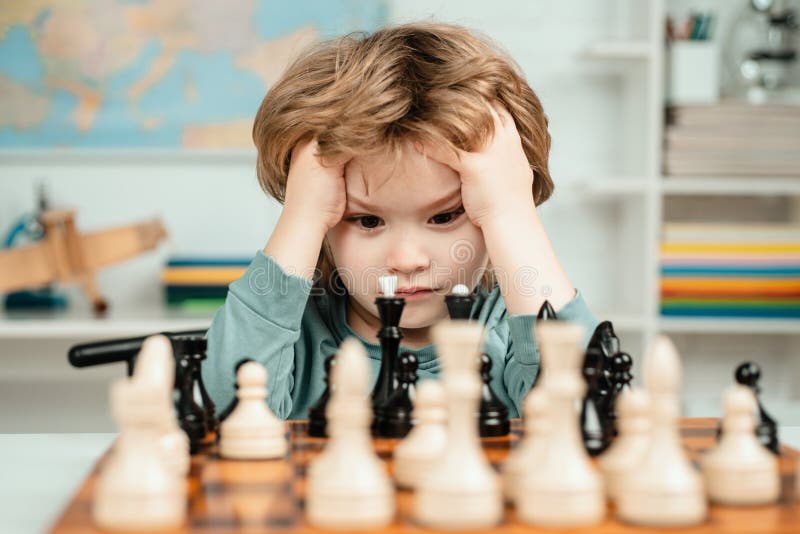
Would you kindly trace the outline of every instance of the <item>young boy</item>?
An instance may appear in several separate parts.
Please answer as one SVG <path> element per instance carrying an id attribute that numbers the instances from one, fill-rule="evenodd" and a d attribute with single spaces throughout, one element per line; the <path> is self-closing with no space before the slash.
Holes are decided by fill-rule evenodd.
<path id="1" fill-rule="evenodd" d="M 540 366 L 534 331 L 535 316 L 546 298 L 561 318 L 584 325 L 587 341 L 597 322 L 563 271 L 538 216 L 537 207 L 551 195 L 554 186 L 548 172 L 549 134 L 542 106 L 513 61 L 484 38 L 464 28 L 447 24 L 420 23 L 385 28 L 369 36 L 349 36 L 322 43 L 295 61 L 264 98 L 255 120 L 253 135 L 258 151 L 257 175 L 264 190 L 284 205 L 281 216 L 263 251 L 259 251 L 245 275 L 231 285 L 225 304 L 217 313 L 208 332 L 209 359 L 203 367 L 203 377 L 216 404 L 223 409 L 235 395 L 235 364 L 245 356 L 268 367 L 269 406 L 282 418 L 303 418 L 324 389 L 324 361 L 347 336 L 358 336 L 368 351 L 374 379 L 380 366 L 379 321 L 374 300 L 379 293 L 378 276 L 397 275 L 399 296 L 407 298 L 400 325 L 404 335 L 401 350 L 416 353 L 421 381 L 439 375 L 439 364 L 429 335 L 432 325 L 448 317 L 444 296 L 457 284 L 466 284 L 478 297 L 471 316 L 486 326 L 484 349 L 493 361 L 492 387 L 515 418 Z"/>

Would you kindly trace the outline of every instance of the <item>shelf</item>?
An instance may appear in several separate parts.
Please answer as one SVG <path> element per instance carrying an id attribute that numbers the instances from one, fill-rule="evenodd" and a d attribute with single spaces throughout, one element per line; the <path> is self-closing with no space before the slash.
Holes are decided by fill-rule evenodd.
<path id="1" fill-rule="evenodd" d="M 586 59 L 597 60 L 645 60 L 650 58 L 654 53 L 654 49 L 649 41 L 643 40 L 610 40 L 608 41 L 601 41 L 593 44 L 583 52 L 582 57 Z"/>
<path id="2" fill-rule="evenodd" d="M 667 333 L 706 334 L 789 334 L 800 335 L 800 320 L 794 319 L 736 319 L 714 318 L 662 318 L 658 322 L 659 331 Z"/>
<path id="3" fill-rule="evenodd" d="M 209 312 L 185 312 L 155 305 L 150 307 L 127 310 L 112 310 L 106 317 L 98 318 L 93 316 L 88 309 L 71 309 L 55 312 L 0 312 L 0 339 L 60 339 L 134 337 L 160 332 L 205 329 L 209 327 L 213 314 Z"/>
<path id="4" fill-rule="evenodd" d="M 729 177 L 725 176 L 713 177 L 706 176 L 690 177 L 670 177 L 662 177 L 661 188 L 665 195 L 744 195 L 765 196 L 800 195 L 800 176 L 754 177 Z"/>
<path id="5" fill-rule="evenodd" d="M 583 177 L 566 180 L 561 184 L 557 184 L 556 191 L 562 188 L 569 191 L 573 194 L 577 194 L 585 196 L 606 196 L 610 195 L 619 196 L 641 196 L 646 194 L 650 190 L 653 180 L 643 177 L 632 177 L 628 178 L 606 177 L 592 178 Z"/>

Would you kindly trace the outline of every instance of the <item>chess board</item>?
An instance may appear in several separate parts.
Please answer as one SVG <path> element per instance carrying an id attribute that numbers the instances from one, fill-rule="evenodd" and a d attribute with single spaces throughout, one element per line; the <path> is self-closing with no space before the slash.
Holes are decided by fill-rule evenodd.
<path id="1" fill-rule="evenodd" d="M 304 506 L 306 475 L 309 464 L 322 449 L 325 439 L 308 437 L 306 421 L 294 421 L 287 423 L 292 447 L 286 460 L 258 461 L 236 461 L 220 459 L 213 444 L 193 457 L 190 475 L 187 479 L 189 511 L 187 525 L 176 532 L 189 533 L 278 532 L 318 532 L 305 521 Z M 782 479 L 781 497 L 775 505 L 752 507 L 726 507 L 710 505 L 708 520 L 700 526 L 669 530 L 691 533 L 800 533 L 800 503 L 795 496 L 795 471 L 799 452 L 783 446 L 780 459 Z M 102 532 L 92 524 L 91 510 L 94 488 L 107 453 L 93 469 L 52 529 L 54 534 L 70 534 Z M 696 460 L 702 451 L 713 446 L 718 420 L 710 418 L 682 419 L 681 432 L 683 442 L 692 459 Z M 481 440 L 487 456 L 494 467 L 498 468 L 519 440 L 521 433 L 521 421 L 513 420 L 511 436 Z M 412 519 L 413 495 L 410 491 L 398 491 L 397 515 L 394 523 L 384 531 L 394 533 L 431 532 L 415 524 Z M 577 530 L 602 533 L 629 533 L 664 531 L 622 524 L 614 518 L 613 510 L 609 509 L 608 517 L 598 526 Z M 527 526 L 518 522 L 512 508 L 507 506 L 503 522 L 492 531 L 507 533 L 538 532 L 554 532 Z M 392 451 L 398 440 L 376 439 L 374 444 L 378 454 L 392 470 Z"/>

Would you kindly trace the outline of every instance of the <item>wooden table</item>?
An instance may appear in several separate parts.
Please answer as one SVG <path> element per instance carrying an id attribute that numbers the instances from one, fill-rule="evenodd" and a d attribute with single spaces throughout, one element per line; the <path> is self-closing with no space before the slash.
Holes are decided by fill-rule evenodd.
<path id="1" fill-rule="evenodd" d="M 177 532 L 193 533 L 268 532 L 318 532 L 309 526 L 304 517 L 305 475 L 310 461 L 322 450 L 325 440 L 306 436 L 306 421 L 291 421 L 289 425 L 291 448 L 287 460 L 261 461 L 233 461 L 220 459 L 213 446 L 193 457 L 191 471 L 188 479 L 189 511 L 187 525 Z M 617 522 L 611 507 L 605 521 L 593 527 L 573 530 L 582 532 L 622 533 L 677 531 L 689 533 L 800 533 L 800 503 L 794 494 L 796 467 L 800 453 L 788 447 L 783 447 L 780 459 L 782 490 L 779 502 L 771 506 L 735 507 L 710 506 L 708 519 L 701 525 L 689 528 L 657 529 L 637 527 Z M 70 534 L 102 532 L 92 524 L 91 509 L 94 487 L 106 456 L 100 460 L 74 496 L 51 532 L 58 534 Z M 714 443 L 717 420 L 712 418 L 682 419 L 681 433 L 684 444 L 693 460 Z M 512 436 L 483 440 L 483 447 L 491 464 L 498 468 L 519 439 L 521 432 L 520 420 L 512 422 Z M 411 516 L 414 495 L 407 491 L 398 491 L 397 516 L 393 525 L 385 530 L 393 533 L 432 532 L 413 523 Z M 517 521 L 512 508 L 507 508 L 504 520 L 493 532 L 514 533 L 554 532 L 554 530 L 529 527 Z M 378 439 L 374 441 L 376 450 L 391 471 L 391 454 L 397 440 Z"/>

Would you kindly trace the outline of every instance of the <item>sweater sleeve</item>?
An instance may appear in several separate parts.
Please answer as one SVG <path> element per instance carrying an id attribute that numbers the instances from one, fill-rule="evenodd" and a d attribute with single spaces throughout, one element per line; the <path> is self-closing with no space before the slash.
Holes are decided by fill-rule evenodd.
<path id="1" fill-rule="evenodd" d="M 510 397 L 514 403 L 518 413 L 522 414 L 522 400 L 531 387 L 540 367 L 540 356 L 536 339 L 535 326 L 537 316 L 533 314 L 508 315 L 507 320 L 509 331 L 509 344 L 504 371 L 504 379 L 506 388 Z M 580 292 L 576 290 L 575 296 L 560 310 L 556 312 L 558 319 L 580 324 L 584 329 L 583 346 L 587 344 L 598 322 L 592 313 Z"/>
<path id="2" fill-rule="evenodd" d="M 215 314 L 208 332 L 208 360 L 202 367 L 203 379 L 218 411 L 222 411 L 235 397 L 235 369 L 237 362 L 245 358 L 256 360 L 266 367 L 268 374 L 268 405 L 280 418 L 286 418 L 292 410 L 292 399 L 295 344 L 300 337 L 303 314 L 311 292 L 312 282 L 286 273 L 272 258 L 259 251 L 243 276 L 231 284 L 224 304 Z"/>

